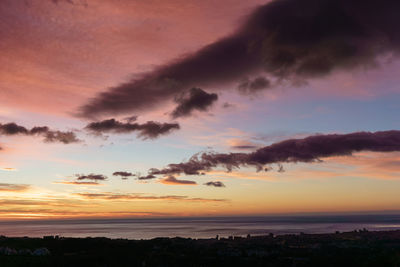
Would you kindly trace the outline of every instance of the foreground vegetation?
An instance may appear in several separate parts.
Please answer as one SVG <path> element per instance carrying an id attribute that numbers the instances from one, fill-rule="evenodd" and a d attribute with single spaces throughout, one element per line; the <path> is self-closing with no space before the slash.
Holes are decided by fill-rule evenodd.
<path id="1" fill-rule="evenodd" d="M 283 267 L 294 266 L 400 266 L 400 231 L 370 232 L 363 230 L 353 232 L 329 234 L 312 234 L 247 237 L 232 237 L 225 239 L 217 239 L 158 238 L 150 240 L 138 240 L 95 238 L 73 238 L 55 237 L 33 238 L 16 238 L 0 237 L 0 266 L 22 266 L 26 267 L 33 266 L 153 266 L 275 266 Z"/>

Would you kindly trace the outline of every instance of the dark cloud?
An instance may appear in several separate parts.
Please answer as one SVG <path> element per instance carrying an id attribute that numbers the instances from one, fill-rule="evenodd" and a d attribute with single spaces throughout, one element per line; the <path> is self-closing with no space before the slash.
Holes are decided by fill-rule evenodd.
<path id="1" fill-rule="evenodd" d="M 256 78 L 253 80 L 248 79 L 250 78 L 246 78 L 239 84 L 238 89 L 239 91 L 245 94 L 254 94 L 255 92 L 269 88 L 271 86 L 271 82 L 267 79 L 264 77 L 261 76 Z"/>
<path id="2" fill-rule="evenodd" d="M 18 192 L 25 191 L 29 190 L 31 187 L 30 185 L 20 184 L 14 184 L 4 183 L 0 183 L 0 191 Z"/>
<path id="3" fill-rule="evenodd" d="M 4 124 L 0 124 L 0 135 L 21 135 L 40 136 L 44 137 L 44 142 L 55 143 L 53 142 L 58 142 L 66 144 L 81 142 L 77 137 L 74 132 L 70 131 L 65 132 L 52 130 L 45 126 L 37 126 L 30 129 L 30 130 L 23 126 L 18 125 L 15 123 L 8 123 Z"/>
<path id="4" fill-rule="evenodd" d="M 118 172 L 114 172 L 113 175 L 115 176 L 119 176 L 123 179 L 128 179 L 128 177 L 131 177 L 136 175 L 131 173 L 132 172 L 120 171 L 116 171 Z"/>
<path id="5" fill-rule="evenodd" d="M 137 121 L 138 117 L 139 116 L 134 115 L 132 116 L 131 116 L 124 118 L 124 122 L 125 121 L 129 123 L 131 123 Z"/>
<path id="6" fill-rule="evenodd" d="M 114 119 L 110 119 L 101 121 L 89 123 L 85 128 L 91 132 L 96 134 L 111 133 L 125 133 L 138 132 L 139 137 L 146 139 L 153 139 L 158 137 L 169 133 L 174 130 L 180 129 L 179 124 L 175 123 L 161 123 L 150 121 L 142 124 L 126 122 L 126 123 L 118 121 Z"/>
<path id="7" fill-rule="evenodd" d="M 61 2 L 70 4 L 74 5 L 78 5 L 86 7 L 88 7 L 87 1 L 85 0 L 51 0 L 54 4 L 58 4 L 61 3 Z"/>
<path id="8" fill-rule="evenodd" d="M 220 166 L 225 168 L 229 171 L 235 168 L 239 168 L 245 166 L 255 166 L 259 172 L 264 169 L 264 165 L 278 163 L 278 171 L 283 172 L 284 170 L 280 163 L 291 162 L 319 162 L 320 158 L 336 156 L 351 155 L 355 152 L 365 151 L 378 152 L 389 152 L 400 151 L 400 131 L 392 130 L 394 131 L 368 132 L 358 132 L 347 134 L 339 134 L 317 135 L 311 136 L 301 139 L 291 139 L 279 142 L 259 149 L 251 153 L 230 153 L 226 154 L 220 153 L 208 153 L 196 154 L 186 162 L 174 164 L 169 164 L 165 169 L 150 169 L 148 174 L 155 175 L 171 175 L 176 174 L 197 175 L 205 171 L 209 171 L 216 167 Z"/>
<path id="9" fill-rule="evenodd" d="M 218 181 L 209 181 L 211 182 L 204 183 L 204 185 L 218 187 L 225 187 L 225 186 L 222 182 Z"/>
<path id="10" fill-rule="evenodd" d="M 190 55 L 180 58 L 132 80 L 111 88 L 92 99 L 80 109 L 80 115 L 86 117 L 149 109 L 172 99 L 189 88 L 196 87 L 202 88 L 240 81 L 247 77 L 252 80 L 261 74 L 274 85 L 283 82 L 294 84 L 302 84 L 310 78 L 327 75 L 338 68 L 343 70 L 368 67 L 377 65 L 377 59 L 383 55 L 398 55 L 400 44 L 400 32 L 397 27 L 400 23 L 400 1 L 393 0 L 275 0 L 256 9 L 236 32 L 205 47 Z M 260 84 L 258 79 L 254 88 L 261 88 Z M 266 79 L 263 84 L 269 84 Z"/>
<path id="11" fill-rule="evenodd" d="M 186 180 L 182 180 L 178 179 L 174 176 L 172 175 L 170 175 L 164 178 L 165 179 L 160 180 L 161 183 L 169 185 L 196 185 L 198 184 L 194 181 Z"/>
<path id="12" fill-rule="evenodd" d="M 138 178 L 136 179 L 141 180 L 149 180 L 157 178 L 156 176 L 150 174 L 146 176 L 138 176 Z"/>
<path id="13" fill-rule="evenodd" d="M 74 132 L 68 131 L 70 132 L 52 131 L 48 131 L 48 132 L 44 134 L 45 139 L 43 140 L 46 142 L 52 143 L 55 142 L 60 142 L 65 144 L 76 143 L 81 141 L 76 136 Z"/>
<path id="14" fill-rule="evenodd" d="M 22 126 L 18 125 L 15 123 L 8 123 L 6 124 L 0 124 L 0 134 L 5 135 L 16 135 L 20 134 L 23 135 L 27 135 L 30 133 L 29 130 Z"/>
<path id="15" fill-rule="evenodd" d="M 230 147 L 231 149 L 240 150 L 254 150 L 261 147 L 262 145 L 258 143 L 256 143 L 250 140 L 234 139 L 233 139 L 229 141 Z"/>
<path id="16" fill-rule="evenodd" d="M 75 176 L 77 181 L 83 180 L 87 180 L 102 181 L 107 180 L 107 176 L 99 174 L 92 174 L 94 173 L 86 175 L 80 174 L 76 174 Z"/>
<path id="17" fill-rule="evenodd" d="M 189 116 L 192 112 L 196 110 L 201 111 L 207 111 L 211 107 L 214 102 L 218 100 L 218 95 L 214 93 L 208 93 L 203 90 L 199 88 L 191 88 L 188 93 L 185 93 L 175 98 L 175 101 L 178 105 L 172 113 L 171 116 L 174 118 Z"/>

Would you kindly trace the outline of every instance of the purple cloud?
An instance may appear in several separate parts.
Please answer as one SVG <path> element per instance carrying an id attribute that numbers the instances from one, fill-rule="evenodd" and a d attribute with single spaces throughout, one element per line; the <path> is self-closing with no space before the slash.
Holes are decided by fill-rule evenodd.
<path id="1" fill-rule="evenodd" d="M 358 132 L 347 134 L 339 134 L 317 135 L 311 136 L 301 139 L 291 139 L 279 142 L 259 149 L 251 153 L 203 153 L 192 157 L 186 162 L 169 164 L 166 168 L 160 169 L 153 168 L 149 170 L 149 175 L 173 175 L 177 174 L 196 175 L 200 175 L 202 172 L 209 171 L 219 166 L 225 167 L 228 171 L 245 166 L 254 166 L 259 171 L 263 170 L 265 165 L 279 163 L 279 172 L 283 172 L 284 170 L 280 163 L 291 162 L 319 162 L 320 158 L 337 156 L 350 155 L 355 152 L 365 151 L 378 152 L 389 152 L 400 151 L 400 131 L 392 130 L 393 131 L 369 132 Z"/>
<path id="2" fill-rule="evenodd" d="M 107 114 L 116 114 L 125 112 L 147 110 L 155 107 L 178 96 L 190 88 L 201 87 L 237 88 L 233 86 L 220 86 L 218 85 L 236 83 L 246 93 L 272 87 L 283 82 L 295 85 L 302 84 L 315 77 L 325 76 L 338 69 L 345 70 L 379 65 L 377 59 L 383 55 L 398 55 L 400 44 L 400 32 L 397 27 L 400 23 L 400 2 L 396 0 L 354 0 L 275 0 L 257 8 L 233 34 L 204 47 L 196 52 L 177 59 L 139 77 L 113 87 L 89 100 L 79 111 L 80 116 L 89 118 Z M 243 85 L 244 78 L 249 80 Z"/>

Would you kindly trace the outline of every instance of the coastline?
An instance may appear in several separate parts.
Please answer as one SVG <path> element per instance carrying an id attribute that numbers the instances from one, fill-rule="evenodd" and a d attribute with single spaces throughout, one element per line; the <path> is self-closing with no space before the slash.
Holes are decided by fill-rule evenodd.
<path id="1" fill-rule="evenodd" d="M 162 236 L 166 237 L 201 238 L 211 238 L 217 235 L 224 237 L 232 236 L 265 235 L 272 233 L 276 235 L 305 233 L 310 234 L 333 233 L 337 231 L 344 232 L 365 228 L 370 231 L 393 230 L 400 230 L 400 214 L 369 214 L 367 215 L 314 215 L 306 216 L 302 215 L 282 216 L 203 217 L 177 218 L 149 218 L 95 219 L 55 220 L 9 221 L 0 221 L 0 235 L 15 237 L 21 236 L 40 237 L 54 235 L 74 237 L 97 237 L 139 239 L 150 239 Z"/>
<path id="2" fill-rule="evenodd" d="M 113 239 L 102 237 L 75 238 L 52 236 L 37 238 L 22 237 L 15 238 L 0 236 L 0 266 L 246 266 L 390 266 L 397 266 L 400 262 L 400 230 L 390 231 L 370 231 L 363 229 L 349 232 L 326 234 L 306 234 L 272 235 L 222 238 L 198 239 L 177 237 L 173 238 L 156 238 L 148 240 Z M 33 253 L 39 249 L 39 253 Z"/>

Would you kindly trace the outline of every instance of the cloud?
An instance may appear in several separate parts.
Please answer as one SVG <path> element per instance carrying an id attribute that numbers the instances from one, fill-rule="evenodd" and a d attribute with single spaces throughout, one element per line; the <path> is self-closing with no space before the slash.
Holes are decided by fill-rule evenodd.
<path id="1" fill-rule="evenodd" d="M 37 218 L 42 217 L 47 218 L 52 217 L 76 217 L 78 218 L 87 217 L 91 218 L 100 216 L 102 217 L 107 216 L 111 218 L 119 217 L 124 216 L 130 217 L 135 216 L 143 217 L 144 216 L 170 216 L 176 214 L 167 213 L 163 213 L 147 211 L 98 211 L 74 210 L 41 209 L 35 208 L 8 208 L 4 209 L 0 209 L 0 213 L 3 217 L 16 218 L 30 218 L 28 217 Z"/>
<path id="2" fill-rule="evenodd" d="M 186 92 L 179 96 L 175 98 L 175 102 L 179 104 L 174 110 L 171 115 L 174 118 L 189 116 L 194 110 L 201 111 L 207 111 L 218 99 L 218 95 L 214 93 L 208 93 L 203 90 L 199 88 L 191 88 L 188 93 Z"/>
<path id="3" fill-rule="evenodd" d="M 58 3 L 63 2 L 73 5 L 78 5 L 86 7 L 88 7 L 87 1 L 85 0 L 50 0 L 55 4 L 60 4 Z"/>
<path id="4" fill-rule="evenodd" d="M 218 181 L 209 181 L 211 182 L 204 183 L 204 185 L 218 187 L 225 187 L 225 186 L 222 182 Z"/>
<path id="5" fill-rule="evenodd" d="M 176 176 L 169 175 L 169 176 L 161 180 L 160 179 L 160 183 L 162 183 L 168 185 L 196 185 L 198 184 L 194 181 L 186 180 L 180 180 L 175 177 Z"/>
<path id="6" fill-rule="evenodd" d="M 8 123 L 6 124 L 0 124 L 0 134 L 5 135 L 17 135 L 19 134 L 26 135 L 30 134 L 30 130 L 29 132 L 25 127 L 18 125 L 15 123 Z M 35 133 L 34 131 L 33 135 Z"/>
<path id="7" fill-rule="evenodd" d="M 0 135 L 15 135 L 36 136 L 40 136 L 44 137 L 44 142 L 52 143 L 57 142 L 66 144 L 82 142 L 76 136 L 74 132 L 70 131 L 66 132 L 51 130 L 46 126 L 37 126 L 30 129 L 30 130 L 23 126 L 18 125 L 13 122 L 12 123 L 0 124 Z"/>
<path id="8" fill-rule="evenodd" d="M 135 122 L 137 120 L 138 116 L 134 115 L 132 116 L 131 116 L 124 118 L 125 121 L 129 123 Z"/>
<path id="9" fill-rule="evenodd" d="M 44 135 L 45 137 L 44 141 L 49 143 L 58 142 L 66 144 L 81 142 L 76 136 L 75 133 L 71 132 L 51 131 L 49 131 Z"/>
<path id="10" fill-rule="evenodd" d="M 205 171 L 209 171 L 219 166 L 226 168 L 228 171 L 245 166 L 255 166 L 259 172 L 263 169 L 264 165 L 278 163 L 280 172 L 284 171 L 280 164 L 286 162 L 320 162 L 320 158 L 329 157 L 351 155 L 356 152 L 366 151 L 375 152 L 391 152 L 400 151 L 400 131 L 392 130 L 393 131 L 369 132 L 358 132 L 347 134 L 339 134 L 317 135 L 311 136 L 301 139 L 291 139 L 279 142 L 259 149 L 251 153 L 207 153 L 197 154 L 193 156 L 186 162 L 174 164 L 169 164 L 165 169 L 159 169 L 153 168 L 149 170 L 149 174 L 154 175 L 171 175 L 176 174 L 197 175 Z"/>
<path id="11" fill-rule="evenodd" d="M 22 184 L 16 184 L 0 183 L 0 191 L 18 192 L 21 192 L 29 190 L 31 187 L 30 185 Z"/>
<path id="12" fill-rule="evenodd" d="M 59 184 L 74 185 L 78 185 L 93 186 L 104 185 L 97 182 L 92 182 L 76 181 L 57 181 L 55 182 L 53 183 L 55 184 Z"/>
<path id="13" fill-rule="evenodd" d="M 158 137 L 161 135 L 169 134 L 171 131 L 180 129 L 179 124 L 175 123 L 160 123 L 152 121 L 149 121 L 143 124 L 126 122 L 126 123 L 118 121 L 114 119 L 110 119 L 101 121 L 89 123 L 85 128 L 89 131 L 96 134 L 111 133 L 129 133 L 137 131 L 139 136 L 145 139 L 153 139 Z"/>
<path id="14" fill-rule="evenodd" d="M 115 176 L 119 176 L 123 179 L 128 179 L 128 177 L 135 176 L 135 174 L 130 173 L 132 172 L 120 171 L 116 171 L 118 172 L 114 172 L 113 175 Z"/>
<path id="15" fill-rule="evenodd" d="M 183 201 L 206 202 L 221 202 L 228 201 L 225 199 L 218 199 L 196 198 L 191 198 L 187 196 L 172 195 L 162 196 L 145 195 L 137 193 L 121 194 L 109 192 L 102 193 L 76 193 L 75 195 L 88 199 L 109 200 L 131 201 L 134 200 L 160 200 L 179 201 Z"/>
<path id="16" fill-rule="evenodd" d="M 138 178 L 136 179 L 141 180 L 148 180 L 158 178 L 155 176 L 150 174 L 146 176 L 138 176 Z"/>
<path id="17" fill-rule="evenodd" d="M 86 175 L 80 174 L 76 174 L 75 176 L 77 181 L 84 180 L 90 180 L 99 181 L 103 181 L 107 180 L 107 176 L 100 174 L 92 174 L 94 173 Z"/>
<path id="18" fill-rule="evenodd" d="M 246 78 L 239 84 L 238 89 L 241 92 L 245 94 L 254 94 L 255 92 L 269 88 L 271 86 L 271 82 L 267 79 L 265 77 L 259 76 L 252 80 L 251 80 L 248 78 Z"/>
<path id="19" fill-rule="evenodd" d="M 228 139 L 228 144 L 230 147 L 231 148 L 237 150 L 254 150 L 260 147 L 262 145 L 253 142 L 249 140 L 235 139 L 230 139 L 229 141 Z"/>
<path id="20" fill-rule="evenodd" d="M 376 66 L 379 57 L 390 54 L 398 56 L 400 44 L 400 33 L 397 26 L 400 22 L 400 2 L 396 0 L 369 0 L 359 1 L 337 0 L 275 0 L 257 8 L 233 34 L 208 45 L 194 53 L 182 57 L 124 83 L 115 86 L 89 100 L 79 111 L 81 116 L 89 117 L 150 109 L 172 99 L 189 88 L 198 87 L 204 88 L 227 83 L 239 83 L 244 79 L 248 78 L 252 81 L 248 88 L 254 83 L 253 89 L 263 87 L 268 88 L 286 82 L 295 85 L 303 84 L 314 77 L 325 76 L 338 69 L 344 70 Z M 229 85 L 219 88 L 234 88 Z M 263 83 L 258 77 L 264 77 Z M 262 83 L 266 86 L 257 86 Z"/>

